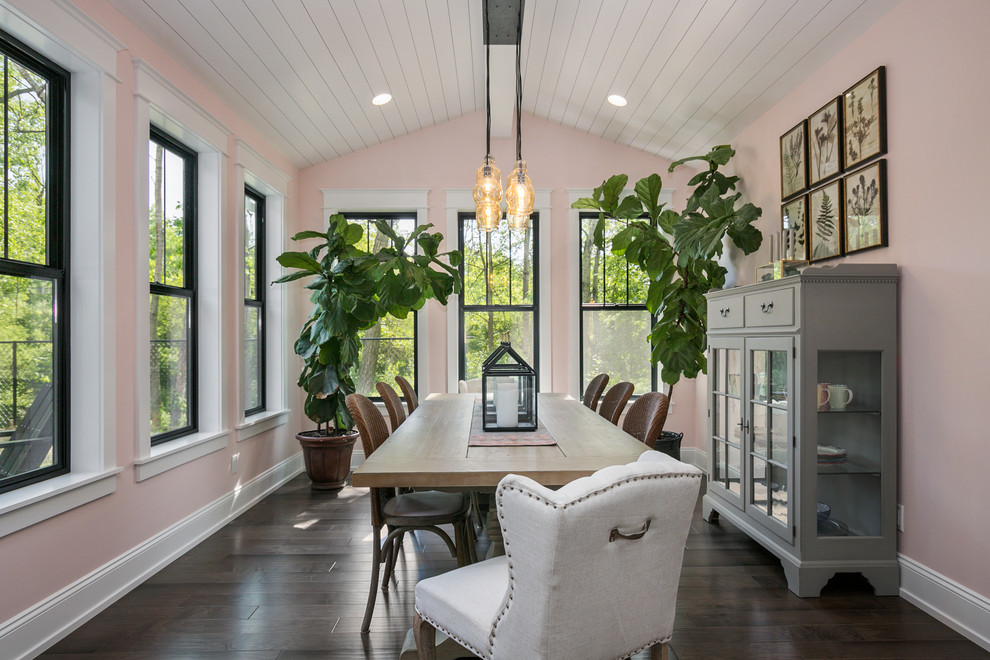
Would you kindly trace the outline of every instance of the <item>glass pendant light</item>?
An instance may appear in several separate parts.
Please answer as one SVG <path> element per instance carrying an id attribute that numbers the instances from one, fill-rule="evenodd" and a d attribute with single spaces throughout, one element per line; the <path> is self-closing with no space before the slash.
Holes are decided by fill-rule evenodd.
<path id="1" fill-rule="evenodd" d="M 501 182 L 501 172 L 495 164 L 490 145 L 491 133 L 490 74 L 490 49 L 488 7 L 488 0 L 483 0 L 486 59 L 486 154 L 481 167 L 477 170 L 473 196 L 476 206 L 476 219 L 480 230 L 489 232 L 497 228 L 501 217 L 501 205 L 503 194 Z"/>
<path id="2" fill-rule="evenodd" d="M 510 228 L 523 230 L 528 228 L 530 216 L 534 207 L 535 193 L 532 183 L 528 175 L 526 163 L 521 157 L 521 110 L 522 88 L 521 65 L 521 29 L 523 14 L 523 0 L 520 0 L 517 28 L 516 77 L 516 161 L 514 169 L 507 182 L 505 192 L 505 196 L 508 208 L 507 215 Z"/>

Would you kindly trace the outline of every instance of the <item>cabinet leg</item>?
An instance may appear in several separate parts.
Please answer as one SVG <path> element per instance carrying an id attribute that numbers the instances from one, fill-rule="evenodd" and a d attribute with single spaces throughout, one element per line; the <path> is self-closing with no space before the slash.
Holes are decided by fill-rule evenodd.
<path id="1" fill-rule="evenodd" d="M 811 597 L 819 597 L 822 589 L 836 573 L 835 568 L 807 568 L 801 569 L 787 561 L 781 560 L 789 590 L 802 598 Z"/>
<path id="2" fill-rule="evenodd" d="M 894 596 L 899 595 L 899 567 L 896 565 L 884 567 L 878 567 L 867 569 L 861 571 L 862 575 L 870 582 L 874 589 L 877 596 Z"/>

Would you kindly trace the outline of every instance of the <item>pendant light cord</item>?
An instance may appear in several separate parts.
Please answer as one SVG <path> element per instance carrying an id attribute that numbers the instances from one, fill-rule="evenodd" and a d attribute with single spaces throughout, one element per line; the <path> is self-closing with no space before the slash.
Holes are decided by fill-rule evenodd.
<path id="1" fill-rule="evenodd" d="M 491 116 L 490 93 L 490 32 L 488 6 L 488 0 L 484 0 L 483 4 L 484 18 L 484 35 L 486 55 L 486 157 L 491 154 L 491 147 L 490 143 L 491 135 Z"/>
<path id="2" fill-rule="evenodd" d="M 517 121 L 516 154 L 516 161 L 521 160 L 521 110 L 522 88 L 521 65 L 521 30 L 523 15 L 524 0 L 518 0 L 519 4 L 517 30 L 516 75 L 516 117 Z"/>

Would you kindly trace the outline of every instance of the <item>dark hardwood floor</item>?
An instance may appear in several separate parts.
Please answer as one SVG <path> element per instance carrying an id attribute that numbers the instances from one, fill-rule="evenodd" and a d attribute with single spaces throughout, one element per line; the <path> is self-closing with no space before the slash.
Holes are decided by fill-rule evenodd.
<path id="1" fill-rule="evenodd" d="M 417 580 L 452 568 L 455 564 L 435 536 L 424 533 L 408 544 L 397 570 L 398 581 L 385 596 L 380 593 L 370 635 L 359 634 L 369 584 L 371 553 L 368 490 L 347 487 L 337 493 L 310 491 L 306 478 L 300 475 L 50 649 L 44 659 L 133 660 L 154 658 L 220 660 L 307 660 L 319 658 L 396 658 L 412 618 L 413 589 Z M 701 520 L 699 502 L 685 554 L 671 654 L 675 660 L 724 659 L 836 658 L 943 659 L 990 658 L 990 654 L 898 597 L 877 597 L 859 576 L 838 576 L 818 598 L 800 599 L 788 591 L 777 559 L 725 521 L 713 526 Z"/>

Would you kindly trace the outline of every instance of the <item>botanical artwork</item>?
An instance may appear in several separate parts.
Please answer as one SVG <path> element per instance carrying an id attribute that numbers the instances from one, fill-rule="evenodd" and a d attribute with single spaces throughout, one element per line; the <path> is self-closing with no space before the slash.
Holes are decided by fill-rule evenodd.
<path id="1" fill-rule="evenodd" d="M 840 98 L 835 98 L 809 118 L 809 183 L 812 185 L 829 178 L 840 171 L 840 155 L 842 151 L 840 141 Z"/>
<path id="2" fill-rule="evenodd" d="M 807 185 L 806 140 L 806 124 L 803 120 L 799 125 L 783 135 L 780 139 L 781 175 L 781 185 L 782 199 L 785 199 L 804 189 Z"/>
<path id="3" fill-rule="evenodd" d="M 885 161 L 882 160 L 846 176 L 844 180 L 846 205 L 845 230 L 845 253 L 886 245 L 885 172 Z"/>
<path id="4" fill-rule="evenodd" d="M 807 238 L 806 233 L 807 225 L 806 221 L 808 196 L 804 195 L 786 204 L 781 207 L 782 230 L 785 252 L 788 258 L 796 260 L 807 260 Z"/>
<path id="5" fill-rule="evenodd" d="M 843 143 L 845 165 L 848 167 L 886 152 L 884 67 L 880 67 L 845 92 L 843 99 L 844 138 Z"/>
<path id="6" fill-rule="evenodd" d="M 819 261 L 841 255 L 841 246 L 840 242 L 842 201 L 841 200 L 841 184 L 838 180 L 810 192 L 809 216 L 810 238 L 811 261 Z"/>

